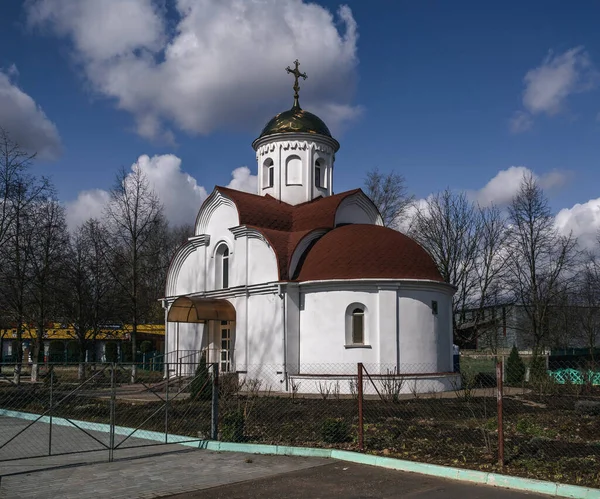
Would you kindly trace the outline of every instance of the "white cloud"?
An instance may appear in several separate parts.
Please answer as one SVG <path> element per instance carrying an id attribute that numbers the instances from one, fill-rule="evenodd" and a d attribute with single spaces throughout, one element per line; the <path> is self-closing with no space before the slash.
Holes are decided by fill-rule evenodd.
<path id="1" fill-rule="evenodd" d="M 598 81 L 598 74 L 594 68 L 587 52 L 581 46 L 570 49 L 561 54 L 549 53 L 540 66 L 528 71 L 524 78 L 525 89 L 523 95 L 523 104 L 525 111 L 517 111 L 510 122 L 510 127 L 513 132 L 520 132 L 531 128 L 533 121 L 533 116 L 540 114 L 551 116 L 556 115 L 564 109 L 567 98 L 573 94 L 590 90 L 595 87 Z"/>
<path id="2" fill-rule="evenodd" d="M 206 188 L 198 184 L 196 179 L 181 169 L 181 159 L 171 154 L 150 156 L 142 154 L 130 169 L 139 167 L 147 178 L 150 186 L 158 196 L 164 207 L 165 215 L 169 222 L 175 225 L 188 224 L 193 223 L 200 207 L 207 196 Z M 105 207 L 110 199 L 109 191 L 100 189 L 81 191 L 74 201 L 67 203 L 67 225 L 72 230 L 91 217 L 101 218 Z M 257 177 L 253 175 L 248 167 L 243 166 L 235 169 L 231 174 L 233 178 L 227 186 L 233 189 L 256 193 L 257 183 Z"/>
<path id="3" fill-rule="evenodd" d="M 227 187 L 238 190 L 251 193 L 256 194 L 258 185 L 256 175 L 252 175 L 250 170 L 247 166 L 243 166 L 236 169 L 232 172 L 232 179 Z"/>
<path id="4" fill-rule="evenodd" d="M 541 175 L 536 174 L 528 168 L 523 166 L 513 166 L 503 170 L 499 171 L 484 187 L 476 191 L 468 191 L 469 198 L 473 199 L 483 206 L 488 206 L 492 204 L 501 205 L 507 205 L 518 191 L 522 180 L 526 176 L 532 175 L 543 189 L 550 190 L 564 185 L 567 180 L 567 174 L 559 171 L 554 171 Z"/>
<path id="5" fill-rule="evenodd" d="M 577 237 L 581 247 L 585 249 L 592 249 L 598 246 L 597 239 L 600 229 L 600 198 L 596 198 L 582 204 L 576 204 L 570 208 L 565 208 L 559 211 L 555 218 L 555 223 L 560 232 L 565 236 L 572 232 L 573 236 Z"/>
<path id="6" fill-rule="evenodd" d="M 0 70 L 0 124 L 9 134 L 11 139 L 25 150 L 31 153 L 37 152 L 37 156 L 41 159 L 53 160 L 60 156 L 62 149 L 60 137 L 55 124 L 51 122 L 38 104 L 16 84 L 15 80 L 18 76 L 18 69 L 14 65 L 5 71 Z"/>
<path id="7" fill-rule="evenodd" d="M 76 200 L 66 204 L 66 218 L 68 229 L 73 230 L 90 218 L 94 218 L 98 219 L 102 217 L 103 211 L 110 198 L 109 192 L 101 189 L 94 189 L 80 192 Z"/>
<path id="8" fill-rule="evenodd" d="M 514 133 L 520 133 L 529 130 L 533 125 L 533 120 L 531 116 L 527 112 L 521 111 L 516 111 L 510 121 L 510 131 Z"/>
<path id="9" fill-rule="evenodd" d="M 181 170 L 181 159 L 171 154 L 150 156 L 144 155 L 140 156 L 136 164 L 132 165 L 132 170 L 137 164 L 148 179 L 151 188 L 156 192 L 164 207 L 166 217 L 172 223 L 176 225 L 193 222 L 200 206 L 207 196 L 206 189 L 198 184 L 193 177 Z"/>
<path id="10" fill-rule="evenodd" d="M 261 122 L 291 103 L 293 79 L 283 70 L 297 58 L 301 61 L 301 70 L 308 72 L 308 80 L 301 82 L 301 99 L 303 106 L 329 120 L 328 124 L 334 131 L 344 122 L 360 113 L 360 109 L 349 105 L 356 74 L 357 25 L 349 8 L 343 5 L 334 17 L 326 8 L 299 0 L 267 0 L 250 2 L 241 0 L 179 0 L 173 4 L 178 16 L 175 26 L 168 23 L 165 11 L 151 0 L 28 0 L 26 9 L 30 26 L 47 28 L 57 35 L 67 37 L 72 43 L 75 58 L 93 89 L 102 95 L 114 99 L 118 107 L 129 112 L 135 117 L 138 133 L 144 137 L 165 138 L 170 124 L 187 132 L 204 134 L 226 127 L 260 127 Z"/>

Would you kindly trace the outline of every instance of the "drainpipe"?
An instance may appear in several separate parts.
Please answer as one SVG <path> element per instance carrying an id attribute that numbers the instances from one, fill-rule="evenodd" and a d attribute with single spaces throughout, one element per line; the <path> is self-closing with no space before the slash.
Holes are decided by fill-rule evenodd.
<path id="1" fill-rule="evenodd" d="M 165 344 L 163 360 L 164 368 L 164 379 L 168 379 L 168 347 L 169 349 L 168 341 L 168 300 L 162 300 L 162 304 L 165 311 L 165 316 L 164 320 L 165 328 Z"/>
<path id="2" fill-rule="evenodd" d="M 285 391 L 288 391 L 287 361 L 287 336 L 286 297 L 286 293 L 282 284 L 278 284 L 278 294 L 282 301 L 282 311 L 283 329 L 282 327 L 283 334 L 282 338 L 283 354 L 283 367 L 282 372 L 284 377 L 285 385 Z"/>

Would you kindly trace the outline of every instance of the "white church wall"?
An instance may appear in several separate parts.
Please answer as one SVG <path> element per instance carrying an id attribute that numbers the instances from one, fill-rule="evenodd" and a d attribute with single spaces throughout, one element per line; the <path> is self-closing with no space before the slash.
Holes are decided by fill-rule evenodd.
<path id="1" fill-rule="evenodd" d="M 249 238 L 248 243 L 248 285 L 279 281 L 278 273 L 277 260 L 273 249 L 261 239 L 255 238 Z"/>
<path id="2" fill-rule="evenodd" d="M 452 340 L 451 329 L 441 326 L 449 321 L 448 315 L 450 296 L 442 292 L 430 290 L 406 289 L 401 289 L 398 293 L 399 333 L 400 341 L 399 348 L 400 372 L 424 373 L 447 372 L 452 371 Z M 435 300 L 438 305 L 438 314 L 434 314 L 432 310 L 432 304 Z"/>
<path id="3" fill-rule="evenodd" d="M 378 322 L 379 338 L 376 346 L 379 353 L 379 370 L 381 374 L 385 374 L 389 371 L 393 372 L 397 364 L 397 356 L 398 332 L 397 328 L 398 322 L 398 314 L 397 310 L 398 306 L 397 289 L 381 287 L 378 293 Z"/>
<path id="4" fill-rule="evenodd" d="M 378 304 L 377 289 L 370 291 L 348 291 L 344 290 L 318 291 L 302 291 L 300 318 L 300 365 L 315 364 L 335 364 L 378 363 Z M 365 346 L 347 348 L 346 329 L 346 312 L 350 304 L 362 304 L 365 308 Z"/>
<path id="5" fill-rule="evenodd" d="M 287 287 L 285 300 L 286 332 L 287 336 L 286 341 L 286 364 L 288 367 L 288 372 L 297 373 L 300 365 L 300 332 L 299 328 L 300 324 L 300 300 L 299 287 Z"/>
<path id="6" fill-rule="evenodd" d="M 264 195 L 268 194 L 289 204 L 296 205 L 313 199 L 319 196 L 327 196 L 332 194 L 334 147 L 335 141 L 326 137 L 311 134 L 301 133 L 296 134 L 286 133 L 284 137 L 271 137 L 260 140 L 256 150 L 256 157 L 258 165 L 258 195 Z M 315 180 L 315 163 L 318 159 L 321 163 L 321 187 L 317 187 Z M 273 171 L 272 175 L 268 172 L 271 167 Z M 271 177 L 273 182 L 270 186 Z"/>
<path id="7" fill-rule="evenodd" d="M 234 279 L 239 278 L 239 274 L 232 273 L 231 269 L 235 266 L 237 258 L 237 249 L 234 245 L 234 237 L 229 228 L 239 225 L 238 215 L 235 206 L 227 204 L 222 204 L 212 213 L 206 227 L 206 232 L 210 237 L 210 243 L 207 249 L 206 268 L 206 290 L 212 290 L 217 288 L 218 281 L 216 277 L 217 266 L 216 263 L 216 251 L 220 244 L 226 244 L 230 253 L 229 258 L 230 278 L 229 287 L 246 284 L 243 282 L 235 282 Z M 196 271 L 201 272 L 200 268 Z"/>
<path id="8" fill-rule="evenodd" d="M 309 180 L 305 166 L 308 161 L 309 152 L 306 150 L 291 150 L 281 150 L 281 184 L 279 188 L 282 201 L 294 205 L 298 204 L 306 200 L 306 185 Z"/>
<path id="9" fill-rule="evenodd" d="M 197 248 L 190 248 L 189 253 L 180 266 L 175 279 L 175 288 L 173 294 L 178 295 L 190 293 L 205 289 L 204 274 L 203 270 L 206 247 L 199 247 Z"/>
<path id="10" fill-rule="evenodd" d="M 261 364 L 270 365 L 283 364 L 283 330 L 282 299 L 276 294 L 262 294 L 248 296 L 248 321 L 247 332 L 248 368 Z"/>
<path id="11" fill-rule="evenodd" d="M 352 223 L 355 224 L 366 224 L 383 225 L 381 217 L 373 203 L 363 193 L 359 192 L 344 199 L 340 204 L 336 212 L 335 221 L 336 225 Z"/>

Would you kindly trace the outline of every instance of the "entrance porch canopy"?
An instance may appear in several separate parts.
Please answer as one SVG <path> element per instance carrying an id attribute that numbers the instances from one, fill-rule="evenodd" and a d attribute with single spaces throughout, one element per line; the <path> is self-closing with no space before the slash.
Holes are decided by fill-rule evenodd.
<path id="1" fill-rule="evenodd" d="M 210 320 L 227 321 L 235 321 L 236 317 L 235 309 L 231 303 L 224 299 L 216 299 L 191 296 L 193 297 L 183 296 L 176 299 L 172 304 L 169 310 L 167 317 L 167 322 L 205 323 Z"/>

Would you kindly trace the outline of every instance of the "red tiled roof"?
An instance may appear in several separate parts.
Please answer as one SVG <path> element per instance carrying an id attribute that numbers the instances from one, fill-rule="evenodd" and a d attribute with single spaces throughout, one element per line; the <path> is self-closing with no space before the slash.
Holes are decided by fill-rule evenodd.
<path id="1" fill-rule="evenodd" d="M 340 203 L 346 198 L 361 191 L 360 189 L 356 189 L 326 197 L 320 197 L 314 200 L 294 206 L 277 200 L 270 195 L 261 196 L 223 187 L 217 186 L 216 189 L 233 200 L 236 205 L 240 220 L 240 225 L 245 225 L 275 230 L 292 231 L 298 231 L 311 230 L 317 228 L 333 228 L 335 221 L 335 214 Z"/>
<path id="2" fill-rule="evenodd" d="M 327 229 L 331 231 L 320 238 L 309 251 L 298 275 L 298 281 L 333 279 L 383 278 L 410 278 L 443 281 L 432 259 L 422 247 L 409 237 L 394 230 L 375 225 L 353 224 L 335 228 L 335 215 L 340 204 L 346 197 L 359 193 L 360 188 L 294 206 L 277 200 L 271 196 L 261 196 L 219 186 L 217 190 L 233 200 L 238 210 L 240 225 L 245 225 L 262 233 L 276 253 L 280 280 L 289 280 L 293 277 L 288 274 L 291 258 L 296 247 L 305 236 L 315 229 Z"/>
<path id="3" fill-rule="evenodd" d="M 361 224 L 353 224 L 339 227 L 332 230 L 319 239 L 309 252 L 298 275 L 298 281 L 375 278 L 416 279 L 432 280 L 444 282 L 434 262 L 427 252 L 413 239 L 395 230 L 380 226 Z"/>
<path id="4" fill-rule="evenodd" d="M 255 229 L 262 233 L 274 249 L 277 256 L 280 280 L 289 280 L 288 270 L 290 261 L 294 250 L 303 237 L 315 229 L 332 229 L 335 225 L 335 217 L 338 206 L 347 197 L 360 192 L 360 188 L 326 197 L 321 197 L 311 201 L 294 206 L 277 200 L 271 196 L 261 196 L 223 187 L 217 186 L 216 189 L 234 201 L 237 208 L 240 221 L 240 225 L 245 225 Z"/>

